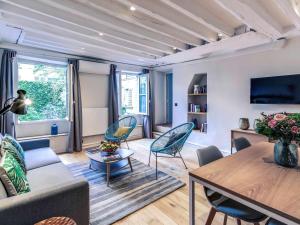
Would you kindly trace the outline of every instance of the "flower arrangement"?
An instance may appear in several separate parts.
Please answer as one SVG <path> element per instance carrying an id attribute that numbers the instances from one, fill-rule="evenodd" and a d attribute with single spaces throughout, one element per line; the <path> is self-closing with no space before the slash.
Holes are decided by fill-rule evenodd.
<path id="1" fill-rule="evenodd" d="M 119 143 L 107 141 L 102 141 L 99 147 L 100 150 L 104 152 L 106 152 L 110 154 L 113 154 L 119 147 L 120 146 Z"/>
<path id="2" fill-rule="evenodd" d="M 279 140 L 286 143 L 290 143 L 293 141 L 300 143 L 300 113 L 279 113 L 267 115 L 265 113 L 261 113 L 262 117 L 262 118 L 256 120 L 256 127 L 255 129 L 257 133 L 264 135 L 274 140 Z"/>

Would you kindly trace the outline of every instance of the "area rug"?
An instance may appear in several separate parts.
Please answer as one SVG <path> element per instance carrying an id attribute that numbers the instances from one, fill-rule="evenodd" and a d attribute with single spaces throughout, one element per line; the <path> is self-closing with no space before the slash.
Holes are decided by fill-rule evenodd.
<path id="1" fill-rule="evenodd" d="M 94 171 L 89 168 L 89 163 L 78 163 L 69 165 L 69 167 L 75 176 L 83 176 L 88 180 L 90 187 L 90 223 L 93 225 L 104 225 L 111 224 L 132 213 L 185 185 L 183 182 L 163 172 L 159 171 L 158 176 L 158 180 L 155 179 L 155 168 L 150 167 L 136 160 L 132 159 L 133 172 L 131 172 L 129 168 L 124 169 L 112 174 L 109 187 L 107 187 L 106 180 L 106 174 L 100 171 Z"/>

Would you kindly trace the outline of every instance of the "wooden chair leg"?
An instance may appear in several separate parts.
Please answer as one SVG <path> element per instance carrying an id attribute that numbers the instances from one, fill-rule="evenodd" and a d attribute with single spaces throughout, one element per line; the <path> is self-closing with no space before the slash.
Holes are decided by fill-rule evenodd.
<path id="1" fill-rule="evenodd" d="M 210 210 L 209 215 L 205 224 L 206 225 L 211 225 L 215 216 L 216 212 L 217 212 L 215 208 L 212 207 Z"/>
<path id="2" fill-rule="evenodd" d="M 224 216 L 223 225 L 227 225 L 227 220 L 228 216 L 225 214 Z"/>
<path id="3" fill-rule="evenodd" d="M 241 225 L 241 220 L 239 219 L 237 219 L 237 225 Z"/>

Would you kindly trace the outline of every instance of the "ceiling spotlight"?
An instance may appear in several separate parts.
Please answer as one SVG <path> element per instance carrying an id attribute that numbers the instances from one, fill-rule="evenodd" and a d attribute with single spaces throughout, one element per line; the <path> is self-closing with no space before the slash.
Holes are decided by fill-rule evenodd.
<path id="1" fill-rule="evenodd" d="M 137 10 L 136 9 L 134 6 L 130 6 L 130 10 L 133 11 Z"/>
<path id="2" fill-rule="evenodd" d="M 221 38 L 223 37 L 223 34 L 222 33 L 218 33 L 218 37 Z"/>
<path id="3" fill-rule="evenodd" d="M 298 0 L 291 0 L 293 7 L 297 15 L 300 17 L 300 1 Z"/>
<path id="4" fill-rule="evenodd" d="M 103 36 L 103 33 L 101 32 L 97 33 L 100 35 L 98 36 Z"/>
<path id="5" fill-rule="evenodd" d="M 173 50 L 177 50 L 177 48 L 175 47 L 173 47 Z"/>

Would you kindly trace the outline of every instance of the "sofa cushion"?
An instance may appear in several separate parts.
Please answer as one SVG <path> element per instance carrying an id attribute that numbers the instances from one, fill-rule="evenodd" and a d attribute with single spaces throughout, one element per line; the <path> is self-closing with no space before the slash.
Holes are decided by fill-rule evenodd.
<path id="1" fill-rule="evenodd" d="M 21 194 L 29 192 L 30 190 L 29 184 L 26 176 L 24 172 L 19 164 L 16 160 L 13 155 L 6 151 L 2 157 L 0 164 L 1 178 L 1 180 L 6 188 L 6 190 L 10 196 L 15 194 L 13 192 L 9 193 L 11 189 L 10 187 L 8 190 L 7 185 L 5 182 L 9 181 L 5 178 L 7 178 L 10 180 L 18 194 Z"/>
<path id="2" fill-rule="evenodd" d="M 32 192 L 33 191 L 39 190 L 54 186 L 58 186 L 59 185 L 75 179 L 72 174 L 69 170 L 63 163 L 59 162 L 60 163 L 56 163 L 49 165 L 34 169 L 28 171 L 27 176 Z"/>
<path id="3" fill-rule="evenodd" d="M 41 167 L 49 165 L 55 163 L 60 162 L 60 160 L 59 158 L 51 148 L 47 147 L 48 148 L 41 148 L 25 151 L 25 162 L 27 171 L 30 170 Z"/>
<path id="4" fill-rule="evenodd" d="M 5 152 L 9 152 L 15 159 L 18 162 L 22 169 L 25 174 L 26 174 L 26 168 L 24 160 L 24 158 L 14 145 L 6 139 L 4 138 L 2 142 L 1 143 L 1 153 L 2 157 L 5 153 Z"/>
<path id="5" fill-rule="evenodd" d="M 6 190 L 1 180 L 0 181 L 0 200 L 8 197 Z"/>
<path id="6" fill-rule="evenodd" d="M 12 144 L 19 153 L 19 154 L 22 158 L 23 162 L 24 160 L 24 151 L 22 147 L 18 142 L 18 141 L 11 136 L 6 134 L 3 139 L 3 141 L 10 142 L 8 143 Z"/>

